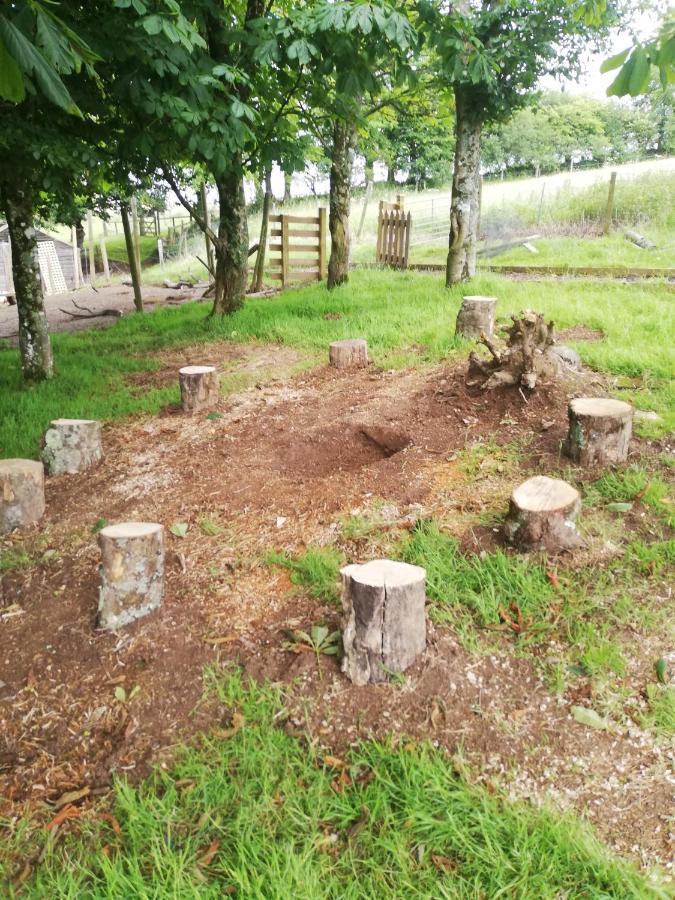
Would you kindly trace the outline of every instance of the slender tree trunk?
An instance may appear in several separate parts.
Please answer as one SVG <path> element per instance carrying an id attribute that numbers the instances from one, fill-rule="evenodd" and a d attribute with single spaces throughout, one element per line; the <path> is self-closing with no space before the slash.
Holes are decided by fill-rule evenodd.
<path id="1" fill-rule="evenodd" d="M 125 203 L 120 204 L 120 211 L 124 234 L 126 248 L 130 269 L 134 298 L 134 304 L 137 312 L 143 312 L 143 304 L 140 280 L 140 274 L 129 214 L 129 206 Z"/>
<path id="2" fill-rule="evenodd" d="M 284 194 L 283 198 L 282 203 L 285 207 L 291 201 L 292 197 L 291 193 L 292 179 L 292 173 L 288 173 L 285 171 L 283 172 L 284 180 Z"/>
<path id="3" fill-rule="evenodd" d="M 480 211 L 480 145 L 482 122 L 473 112 L 470 92 L 457 87 L 455 91 L 456 109 L 456 142 L 450 218 L 450 234 L 446 273 L 446 287 L 471 279 L 475 275 L 476 265 L 479 215 Z"/>
<path id="4" fill-rule="evenodd" d="M 257 255 L 252 286 L 252 291 L 260 291 L 263 287 L 263 280 L 266 255 L 266 251 L 269 217 L 272 197 L 271 176 L 271 171 L 269 168 L 265 173 L 264 183 L 265 185 L 265 191 L 263 200 L 261 225 Z"/>
<path id="5" fill-rule="evenodd" d="M 220 206 L 219 213 L 218 242 L 215 247 L 216 261 L 215 296 L 211 315 L 232 313 L 242 306 L 245 298 L 248 261 L 248 229 L 243 179 L 239 166 L 233 165 L 231 174 L 216 180 Z"/>
<path id="6" fill-rule="evenodd" d="M 352 160 L 356 134 L 353 124 L 337 117 L 333 127 L 333 140 L 330 178 L 329 227 L 331 238 L 331 251 L 329 260 L 327 285 L 329 289 L 348 281 L 348 276 L 351 240 L 349 222 L 351 191 Z"/>
<path id="7" fill-rule="evenodd" d="M 17 179 L 10 183 L 3 183 L 0 187 L 0 205 L 6 217 L 11 243 L 12 269 L 19 323 L 19 345 L 23 380 L 28 383 L 43 381 L 53 376 L 53 358 L 37 257 L 37 242 L 34 226 L 34 196 L 32 186 Z"/>

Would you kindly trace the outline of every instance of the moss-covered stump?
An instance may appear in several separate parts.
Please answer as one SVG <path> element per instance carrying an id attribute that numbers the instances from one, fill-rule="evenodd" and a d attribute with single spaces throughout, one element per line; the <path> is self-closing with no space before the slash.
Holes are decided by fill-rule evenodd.
<path id="1" fill-rule="evenodd" d="M 43 438 L 42 458 L 47 470 L 50 475 L 80 473 L 97 465 L 103 457 L 101 434 L 101 423 L 95 420 L 65 419 L 67 418 L 52 420 Z"/>
<path id="2" fill-rule="evenodd" d="M 343 590 L 342 600 L 345 623 L 343 637 L 344 653 L 342 671 L 357 685 L 387 681 L 391 676 L 406 670 L 424 650 L 426 645 L 425 594 L 426 571 L 420 567 L 389 560 L 377 560 L 361 565 L 349 565 L 341 570 Z"/>
<path id="3" fill-rule="evenodd" d="M 490 339 L 493 335 L 494 331 L 497 297 L 477 296 L 465 296 L 457 316 L 455 334 L 466 338 L 479 339 L 483 334 Z"/>
<path id="4" fill-rule="evenodd" d="M 162 525 L 154 523 L 128 522 L 104 527 L 99 534 L 99 545 L 101 549 L 100 582 L 98 617 L 99 628 L 115 630 L 149 613 L 161 605 L 163 594 L 164 568 L 164 530 Z"/>
<path id="5" fill-rule="evenodd" d="M 0 460 L 0 534 L 8 533 L 15 529 L 27 527 L 39 521 L 45 511 L 44 468 L 41 462 L 23 459 Z"/>
<path id="6" fill-rule="evenodd" d="M 576 528 L 576 522 L 581 506 L 581 496 L 573 486 L 562 480 L 540 475 L 527 480 L 512 492 L 509 511 L 504 528 L 506 540 L 521 551 L 544 550 L 553 553 L 578 549 L 584 543 Z"/>
<path id="7" fill-rule="evenodd" d="M 569 427 L 564 451 L 575 462 L 583 466 L 592 466 L 609 465 L 626 461 L 632 434 L 633 406 L 623 401 L 604 398 L 578 398 L 571 401 L 568 408 Z"/>

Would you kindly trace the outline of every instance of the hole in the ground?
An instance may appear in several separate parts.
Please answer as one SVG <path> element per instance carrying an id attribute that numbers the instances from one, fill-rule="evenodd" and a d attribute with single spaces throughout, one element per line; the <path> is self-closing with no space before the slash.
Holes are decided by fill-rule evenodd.
<path id="1" fill-rule="evenodd" d="M 344 471 L 353 471 L 372 463 L 380 461 L 395 454 L 411 443 L 408 436 L 392 429 L 349 425 L 337 425 L 331 428 L 302 434 L 293 434 L 286 440 L 280 442 L 275 448 L 276 470 L 285 474 L 318 478 Z"/>

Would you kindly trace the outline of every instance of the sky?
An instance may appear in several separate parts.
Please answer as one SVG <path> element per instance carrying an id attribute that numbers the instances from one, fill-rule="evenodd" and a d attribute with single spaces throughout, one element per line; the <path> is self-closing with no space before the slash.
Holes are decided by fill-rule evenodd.
<path id="1" fill-rule="evenodd" d="M 617 30 L 612 34 L 610 45 L 606 51 L 590 56 L 583 76 L 577 81 L 567 80 L 563 83 L 553 78 L 542 79 L 542 88 L 558 90 L 564 85 L 564 90 L 573 93 L 589 94 L 598 98 L 606 98 L 607 89 L 617 75 L 618 70 L 602 74 L 600 68 L 604 60 L 626 49 L 631 43 L 633 33 L 643 40 L 648 38 L 656 31 L 669 3 L 658 3 L 658 10 L 643 13 L 637 8 L 629 26 Z"/>

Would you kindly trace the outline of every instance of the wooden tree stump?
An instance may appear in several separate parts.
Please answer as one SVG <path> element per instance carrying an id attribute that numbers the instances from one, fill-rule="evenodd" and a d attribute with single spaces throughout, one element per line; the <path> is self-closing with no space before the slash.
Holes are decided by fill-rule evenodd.
<path id="1" fill-rule="evenodd" d="M 97 465 L 103 457 L 101 437 L 101 423 L 95 420 L 65 419 L 53 420 L 44 435 L 42 457 L 48 472 L 53 475 L 66 473 L 71 474 L 82 472 Z"/>
<path id="2" fill-rule="evenodd" d="M 42 462 L 21 459 L 0 460 L 0 534 L 8 533 L 16 528 L 23 528 L 38 522 L 44 513 L 45 509 L 44 478 L 44 468 Z"/>
<path id="3" fill-rule="evenodd" d="M 182 407 L 185 412 L 194 413 L 213 406 L 218 402 L 220 383 L 218 374 L 214 366 L 194 366 L 184 367 L 179 370 L 179 377 Z"/>
<path id="4" fill-rule="evenodd" d="M 364 367 L 368 365 L 368 360 L 367 341 L 364 339 L 351 339 L 333 342 L 329 345 L 329 361 L 331 365 L 337 368 L 347 368 Z"/>
<path id="5" fill-rule="evenodd" d="M 564 481 L 543 476 L 536 476 L 529 479 L 514 490 L 511 498 L 509 512 L 504 527 L 506 539 L 520 550 L 545 550 L 553 553 L 572 550 L 583 546 L 583 540 L 577 531 L 575 522 L 581 507 L 580 493 L 571 485 Z"/>
<path id="6" fill-rule="evenodd" d="M 345 622 L 343 637 L 344 651 L 342 670 L 357 685 L 387 681 L 391 675 L 406 670 L 424 650 L 426 645 L 425 596 L 426 573 L 423 568 L 389 560 L 376 560 L 362 565 L 349 565 L 342 569 L 343 596 L 342 600 Z"/>
<path id="7" fill-rule="evenodd" d="M 497 298 L 484 296 L 465 296 L 457 316 L 456 325 L 456 335 L 473 339 L 479 339 L 483 333 L 488 339 L 494 335 L 495 314 Z"/>
<path id="8" fill-rule="evenodd" d="M 601 398 L 577 398 L 570 402 L 568 408 L 569 428 L 564 451 L 576 462 L 585 466 L 604 465 L 626 461 L 632 432 L 633 408 L 629 403 L 617 400 Z"/>
<path id="9" fill-rule="evenodd" d="M 103 528 L 99 534 L 99 545 L 101 549 L 100 584 L 98 615 L 99 628 L 115 630 L 149 613 L 161 605 L 163 593 L 164 561 L 164 530 L 162 525 L 154 523 L 126 522 Z"/>

